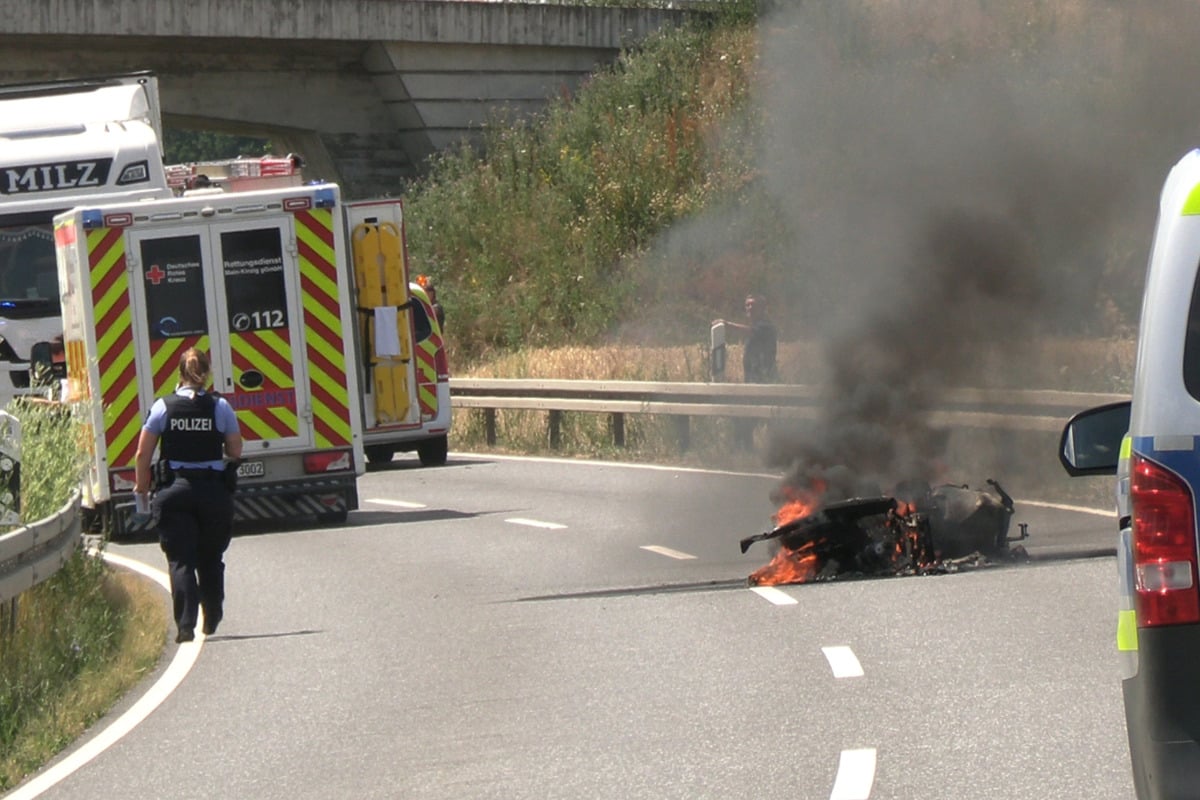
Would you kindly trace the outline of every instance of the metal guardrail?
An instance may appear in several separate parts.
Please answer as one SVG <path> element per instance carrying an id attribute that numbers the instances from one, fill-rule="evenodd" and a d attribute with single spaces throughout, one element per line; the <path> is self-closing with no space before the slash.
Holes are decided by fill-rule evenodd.
<path id="1" fill-rule="evenodd" d="M 81 540 L 80 492 L 76 492 L 72 499 L 50 517 L 22 527 L 0 536 L 0 602 L 8 601 L 52 576 L 70 557 Z"/>
<path id="2" fill-rule="evenodd" d="M 772 420 L 819 420 L 826 400 L 820 388 L 808 385 L 750 384 L 452 378 L 449 386 L 454 407 L 480 409 L 484 415 L 486 439 L 490 445 L 496 442 L 495 414 L 499 410 L 546 410 L 551 447 L 558 444 L 562 412 L 572 411 L 610 414 L 615 446 L 624 446 L 624 416 L 630 414 L 660 414 L 679 418 L 680 445 L 686 448 L 689 417 L 721 417 Z M 1036 390 L 953 389 L 941 394 L 929 422 L 938 427 L 966 427 L 1057 432 L 1075 412 L 1097 405 L 1128 399 L 1128 395 Z"/>
<path id="3" fill-rule="evenodd" d="M 557 446 L 562 412 L 609 413 L 615 445 L 624 446 L 624 417 L 629 414 L 659 414 L 679 419 L 680 446 L 687 447 L 687 421 L 692 417 L 722 417 L 767 420 L 818 420 L 825 400 L 817 387 L 802 385 L 776 385 L 616 381 L 477 379 L 451 378 L 451 396 L 455 407 L 480 409 L 485 416 L 487 443 L 496 444 L 495 412 L 503 409 L 547 411 L 550 443 Z M 1057 432 L 1074 412 L 1097 405 L 1128 399 L 1128 395 L 1030 390 L 1002 391 L 960 389 L 943 392 L 930 420 L 935 425 Z M 76 495 L 51 517 L 0 535 L 0 602 L 7 601 L 50 577 L 66 562 L 81 539 L 80 494 Z"/>

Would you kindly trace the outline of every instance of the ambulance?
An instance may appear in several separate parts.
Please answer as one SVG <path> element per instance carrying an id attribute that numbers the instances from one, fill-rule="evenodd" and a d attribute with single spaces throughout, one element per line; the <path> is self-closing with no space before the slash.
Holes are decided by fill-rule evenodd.
<path id="1" fill-rule="evenodd" d="M 161 120 L 157 79 L 147 72 L 114 76 L 0 86 L 0 407 L 16 396 L 29 393 L 38 376 L 31 376 L 30 363 L 35 345 L 51 341 L 62 331 L 52 224 L 54 215 L 80 204 L 167 198 L 172 196 L 163 165 Z"/>
<path id="2" fill-rule="evenodd" d="M 442 327 L 430 295 L 420 279 L 410 280 L 404 234 L 402 202 L 395 200 L 355 202 L 348 205 L 347 230 L 351 243 L 356 303 L 359 314 L 360 367 L 365 456 L 372 465 L 389 463 L 397 452 L 416 452 L 422 466 L 441 466 L 447 462 L 451 414 L 448 361 Z"/>
<path id="3" fill-rule="evenodd" d="M 422 466 L 440 466 L 446 464 L 451 417 L 448 362 L 442 325 L 428 277 L 409 275 L 402 202 L 395 199 L 355 202 L 347 204 L 346 233 L 350 245 L 358 329 L 360 383 L 363 388 L 362 406 L 365 458 L 376 466 L 390 462 L 398 452 L 416 452 Z M 280 156 L 241 157 L 166 166 L 167 182 L 178 196 L 194 196 L 304 185 L 303 158 L 295 154 Z"/>
<path id="4" fill-rule="evenodd" d="M 81 206 L 56 216 L 54 225 L 67 369 L 64 394 L 84 419 L 89 447 L 83 504 L 114 537 L 132 531 L 132 494 L 137 438 L 151 403 L 175 388 L 180 353 L 195 346 L 211 354 L 213 387 L 234 406 L 245 442 L 234 519 L 343 521 L 359 505 L 355 479 L 364 471 L 363 410 L 372 406 L 373 419 L 405 408 L 396 396 L 408 392 L 415 369 L 412 357 L 411 314 L 393 306 L 357 307 L 350 249 L 376 281 L 388 262 L 402 256 L 390 238 L 389 218 L 399 214 L 399 201 L 355 205 L 343 203 L 336 184 L 318 185 L 141 202 Z M 376 352 L 361 348 L 360 331 L 390 324 Z M 370 397 L 360 390 L 360 374 L 374 382 Z"/>

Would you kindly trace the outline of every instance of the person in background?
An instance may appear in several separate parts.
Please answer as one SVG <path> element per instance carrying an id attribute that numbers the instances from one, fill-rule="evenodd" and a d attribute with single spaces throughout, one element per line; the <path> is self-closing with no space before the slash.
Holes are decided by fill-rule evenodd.
<path id="1" fill-rule="evenodd" d="M 716 320 L 735 330 L 743 332 L 747 336 L 743 354 L 743 373 L 745 383 L 773 383 L 778 379 L 777 360 L 777 332 L 767 313 L 766 301 L 761 295 L 749 294 L 745 300 L 745 307 L 748 323 L 739 323 L 726 320 Z"/>
<path id="2" fill-rule="evenodd" d="M 225 552 L 231 542 L 233 515 L 232 482 L 243 445 L 236 414 L 227 400 L 205 390 L 211 370 L 207 355 L 195 348 L 187 349 L 179 362 L 179 383 L 173 395 L 155 400 L 140 435 L 135 462 L 135 493 L 139 511 L 146 506 L 151 485 L 151 461 L 161 440 L 161 459 L 173 475 L 154 493 L 150 518 L 156 520 L 160 546 L 167 557 L 178 643 L 193 641 L 200 607 L 204 611 L 204 635 L 214 634 L 223 616 Z"/>
<path id="3" fill-rule="evenodd" d="M 747 294 L 744 305 L 748 322 L 740 323 L 724 320 L 715 321 L 744 334 L 746 339 L 743 354 L 743 375 L 745 383 L 773 383 L 778 379 L 777 360 L 777 332 L 767 313 L 766 302 L 761 295 Z M 733 420 L 734 439 L 738 446 L 747 450 L 753 449 L 754 432 L 759 423 L 753 418 L 737 418 Z"/>

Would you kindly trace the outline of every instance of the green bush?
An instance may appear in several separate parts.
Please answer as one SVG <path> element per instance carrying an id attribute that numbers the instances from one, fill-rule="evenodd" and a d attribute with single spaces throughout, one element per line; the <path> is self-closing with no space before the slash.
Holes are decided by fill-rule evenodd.
<path id="1" fill-rule="evenodd" d="M 456 358 L 466 360 L 519 346 L 543 346 L 595 340 L 631 314 L 641 288 L 639 276 L 627 266 L 646 251 L 656 233 L 746 184 L 751 168 L 753 127 L 725 123 L 747 100 L 746 28 L 715 29 L 696 25 L 660 33 L 589 80 L 573 98 L 561 98 L 530 124 L 498 117 L 489 124 L 483 154 L 465 146 L 437 157 L 427 178 L 411 186 L 406 202 L 410 250 L 415 270 L 434 276 L 450 319 L 470 320 L 450 336 Z"/>

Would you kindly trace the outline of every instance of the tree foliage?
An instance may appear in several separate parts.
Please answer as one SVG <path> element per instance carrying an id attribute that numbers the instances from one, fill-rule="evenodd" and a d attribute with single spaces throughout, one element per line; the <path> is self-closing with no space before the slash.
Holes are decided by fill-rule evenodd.
<path id="1" fill-rule="evenodd" d="M 266 139 L 244 136 L 237 136 L 210 131 L 200 131 L 173 129 L 168 128 L 164 132 L 164 161 L 169 164 L 175 164 L 226 159 L 241 156 L 259 156 L 270 153 L 271 143 Z"/>

